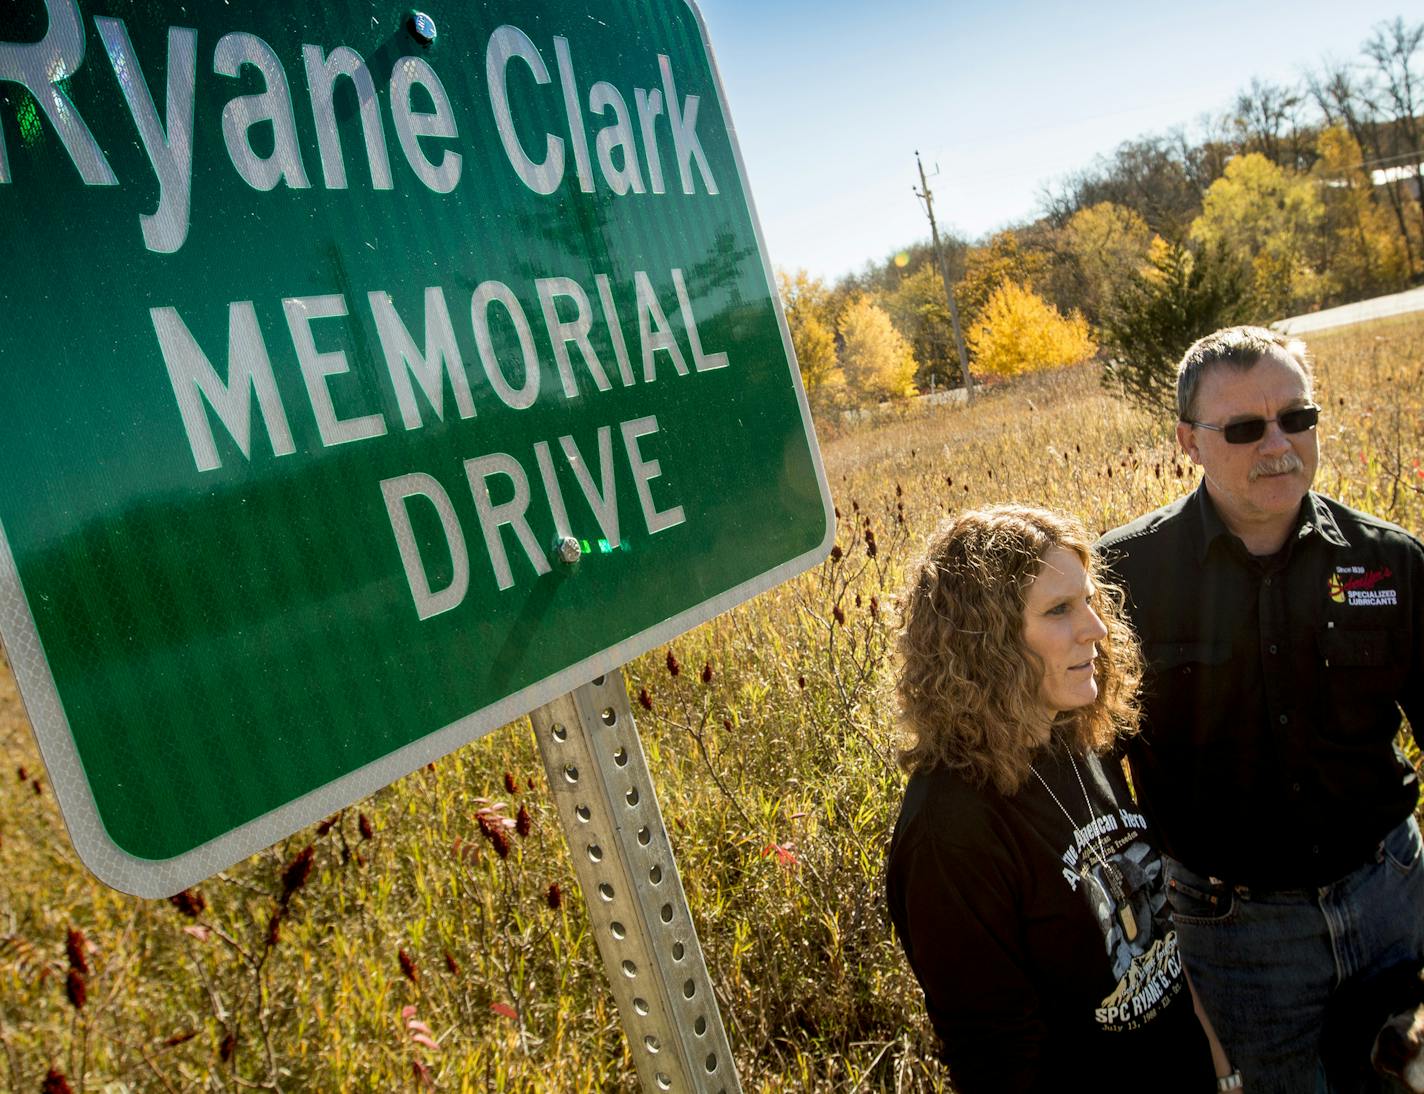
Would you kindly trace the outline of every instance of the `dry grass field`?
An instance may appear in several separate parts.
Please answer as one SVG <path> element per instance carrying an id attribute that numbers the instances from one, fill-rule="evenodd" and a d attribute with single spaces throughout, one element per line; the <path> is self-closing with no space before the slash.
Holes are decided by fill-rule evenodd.
<path id="1" fill-rule="evenodd" d="M 169 902 L 123 897 L 90 878 L 71 851 L 7 666 L 0 663 L 0 1080 L 15 1092 L 39 1092 L 54 1068 L 74 1091 L 632 1091 L 633 1076 L 527 722 L 511 725 Z M 647 690 L 653 709 L 634 708 L 663 810 L 746 1089 L 764 1091 L 946 1090 L 916 988 L 888 928 L 881 896 L 882 855 L 900 797 L 888 655 L 895 627 L 893 600 L 907 558 L 947 510 L 1016 498 L 1062 508 L 1102 531 L 1192 488 L 1196 476 L 1170 444 L 1170 426 L 1105 392 L 1092 365 L 1004 384 L 966 408 L 914 410 L 857 425 L 824 441 L 825 464 L 840 514 L 840 556 L 628 666 L 631 691 Z M 1406 319 L 1315 336 L 1322 456 L 1317 489 L 1424 532 L 1424 319 Z M 524 811 L 527 834 L 484 835 Z"/>

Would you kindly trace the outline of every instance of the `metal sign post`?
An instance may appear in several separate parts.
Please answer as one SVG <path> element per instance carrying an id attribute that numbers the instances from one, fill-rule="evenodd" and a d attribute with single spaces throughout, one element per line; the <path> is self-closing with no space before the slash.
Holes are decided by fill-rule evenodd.
<path id="1" fill-rule="evenodd" d="M 632 715 L 621 667 L 538 709 L 530 715 L 575 869 L 589 909 L 589 918 L 644 1091 L 685 1091 L 700 1094 L 740 1094 L 740 1083 Z"/>

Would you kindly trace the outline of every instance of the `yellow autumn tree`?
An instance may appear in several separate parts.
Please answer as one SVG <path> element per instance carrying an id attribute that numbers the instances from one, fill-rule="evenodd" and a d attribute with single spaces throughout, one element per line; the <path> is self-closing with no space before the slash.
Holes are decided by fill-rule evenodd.
<path id="1" fill-rule="evenodd" d="M 1093 355 L 1097 348 L 1085 319 L 1076 310 L 1066 317 L 1028 288 L 1015 282 L 1005 282 L 991 295 L 967 337 L 978 370 L 990 374 L 1011 375 L 1079 362 Z"/>
<path id="2" fill-rule="evenodd" d="M 1260 314 L 1279 317 L 1317 307 L 1326 287 L 1319 273 L 1320 230 L 1326 211 L 1315 180 L 1277 165 L 1258 152 L 1234 158 L 1205 194 L 1202 213 L 1193 223 L 1189 233 L 1195 241 L 1230 255 L 1251 272 L 1253 299 Z"/>
<path id="3" fill-rule="evenodd" d="M 907 397 L 915 393 L 914 381 L 917 365 L 909 343 L 896 330 L 888 314 L 868 295 L 862 294 L 852 299 L 843 311 L 839 326 L 841 341 L 841 364 L 847 385 L 859 401 L 866 402 Z"/>
<path id="4" fill-rule="evenodd" d="M 1337 124 L 1322 131 L 1316 143 L 1320 158 L 1311 172 L 1319 182 L 1324 209 L 1324 239 L 1327 250 L 1322 267 L 1327 283 L 1327 304 L 1404 289 L 1408 280 L 1407 257 L 1399 237 L 1390 224 L 1386 211 L 1373 200 L 1371 179 L 1362 165 L 1363 155 L 1359 145 L 1347 129 Z"/>
<path id="5" fill-rule="evenodd" d="M 836 356 L 833 318 L 830 314 L 830 295 L 822 279 L 812 278 L 804 269 L 790 275 L 778 270 L 777 283 L 807 397 L 814 408 L 834 406 L 845 400 L 846 380 Z"/>
<path id="6" fill-rule="evenodd" d="M 961 322 L 966 329 L 975 325 L 980 317 L 980 312 L 993 294 L 1002 285 L 1012 281 L 1032 288 L 1048 271 L 1049 258 L 1046 254 L 1025 249 L 1014 230 L 1005 230 L 995 234 L 986 245 L 971 248 L 966 254 L 964 275 L 955 287 L 954 292 Z"/>
<path id="7" fill-rule="evenodd" d="M 1075 212 L 1061 232 L 1061 248 L 1071 259 L 1074 274 L 1072 299 L 1094 323 L 1100 323 L 1135 274 L 1147 260 L 1154 236 L 1145 221 L 1133 210 L 1110 202 L 1101 202 Z"/>

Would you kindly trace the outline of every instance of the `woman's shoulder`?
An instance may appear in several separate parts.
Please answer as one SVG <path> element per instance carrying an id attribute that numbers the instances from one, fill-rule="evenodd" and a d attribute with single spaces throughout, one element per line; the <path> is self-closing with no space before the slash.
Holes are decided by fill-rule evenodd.
<path id="1" fill-rule="evenodd" d="M 940 769 L 911 775 L 888 851 L 886 877 L 892 902 L 906 886 L 946 884 L 959 891 L 965 878 L 979 879 L 975 884 L 987 893 L 988 879 L 997 878 L 1010 887 L 1020 869 L 1022 837 L 1011 800 L 990 787 L 976 785 L 954 771 Z"/>
<path id="2" fill-rule="evenodd" d="M 909 779 L 896 826 L 896 842 L 929 840 L 944 845 L 966 842 L 977 844 L 985 832 L 1002 826 L 1007 799 L 991 786 L 978 785 L 960 773 L 943 767 L 915 772 Z"/>

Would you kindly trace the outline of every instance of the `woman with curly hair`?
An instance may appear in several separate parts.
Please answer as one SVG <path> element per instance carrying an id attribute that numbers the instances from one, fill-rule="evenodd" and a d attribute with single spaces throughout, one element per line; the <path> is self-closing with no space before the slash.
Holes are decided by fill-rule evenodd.
<path id="1" fill-rule="evenodd" d="M 1198 1019 L 1167 914 L 1162 867 L 1115 757 L 1115 743 L 1135 728 L 1139 654 L 1121 614 L 1119 594 L 1102 579 L 1086 530 L 1074 519 L 1024 506 L 1003 506 L 951 516 L 933 535 L 903 594 L 898 693 L 909 742 L 900 760 L 911 776 L 888 856 L 887 893 L 892 920 L 924 996 L 957 1092 L 1076 1089 L 1207 1093 L 1217 1072 L 1226 1090 L 1240 1085 Z"/>

